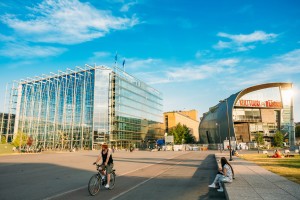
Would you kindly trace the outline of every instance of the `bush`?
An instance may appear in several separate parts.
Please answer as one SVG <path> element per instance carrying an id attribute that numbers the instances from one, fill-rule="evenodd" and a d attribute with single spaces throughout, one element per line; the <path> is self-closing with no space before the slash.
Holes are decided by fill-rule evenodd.
<path id="1" fill-rule="evenodd" d="M 1 135 L 1 144 L 6 144 L 6 136 L 5 135 Z"/>
<path id="2" fill-rule="evenodd" d="M 13 145 L 16 147 L 21 147 L 26 144 L 28 136 L 24 133 L 20 131 L 18 131 L 14 136 L 12 144 Z"/>

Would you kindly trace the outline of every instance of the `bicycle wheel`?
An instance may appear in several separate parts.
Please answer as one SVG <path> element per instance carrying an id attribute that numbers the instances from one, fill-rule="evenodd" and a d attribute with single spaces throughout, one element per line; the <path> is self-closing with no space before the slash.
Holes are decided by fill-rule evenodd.
<path id="1" fill-rule="evenodd" d="M 97 194 L 99 192 L 100 188 L 100 180 L 101 180 L 98 175 L 99 174 L 96 174 L 92 176 L 89 181 L 88 188 L 89 193 L 93 196 Z"/>
<path id="2" fill-rule="evenodd" d="M 115 184 L 116 175 L 115 172 L 112 172 L 110 176 L 110 181 L 109 188 L 110 190 L 114 188 Z"/>

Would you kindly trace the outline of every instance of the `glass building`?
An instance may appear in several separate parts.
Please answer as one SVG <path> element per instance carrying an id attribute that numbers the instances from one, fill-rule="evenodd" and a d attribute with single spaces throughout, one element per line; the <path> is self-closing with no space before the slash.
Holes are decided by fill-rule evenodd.
<path id="1" fill-rule="evenodd" d="M 33 143 L 36 147 L 44 149 L 71 149 L 75 148 L 86 149 L 93 149 L 105 142 L 113 146 L 120 148 L 128 148 L 129 146 L 142 147 L 145 142 L 149 140 L 154 140 L 163 137 L 164 131 L 162 127 L 163 114 L 162 111 L 162 94 L 158 91 L 141 81 L 116 67 L 110 68 L 103 66 L 98 66 L 92 67 L 87 65 L 83 68 L 77 67 L 73 70 L 60 71 L 39 77 L 29 78 L 14 83 L 10 92 L 9 104 L 9 113 L 15 114 L 14 129 L 14 135 L 19 134 L 24 134 L 33 138 Z M 6 138 L 10 138 L 10 133 L 6 132 Z"/>
<path id="2" fill-rule="evenodd" d="M 11 142 L 14 130 L 14 123 L 15 115 L 13 114 L 4 113 L 0 113 L 0 129 L 1 133 L 0 136 L 1 140 L 0 141 L 4 143 L 5 142 Z M 8 134 L 3 134 L 6 133 Z"/>
<path id="3" fill-rule="evenodd" d="M 247 88 L 237 93 L 232 95 L 228 98 L 219 102 L 216 106 L 210 108 L 208 112 L 204 113 L 199 126 L 200 142 L 203 144 L 210 144 L 212 148 L 216 144 L 229 144 L 229 139 L 233 142 L 233 146 L 237 144 L 244 143 L 248 144 L 255 143 L 255 137 L 258 133 L 262 133 L 265 144 L 272 145 L 272 141 L 277 130 L 281 131 L 290 145 L 295 145 L 295 128 L 293 114 L 293 106 L 292 83 L 268 83 Z"/>

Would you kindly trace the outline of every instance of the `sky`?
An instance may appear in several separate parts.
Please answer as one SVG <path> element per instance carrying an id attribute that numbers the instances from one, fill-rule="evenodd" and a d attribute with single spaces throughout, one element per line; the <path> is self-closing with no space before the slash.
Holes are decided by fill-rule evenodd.
<path id="1" fill-rule="evenodd" d="M 58 72 L 58 70 L 75 69 L 76 66 L 95 65 L 105 65 L 113 68 L 116 54 L 118 58 L 117 63 L 119 67 L 123 68 L 122 63 L 125 59 L 124 70 L 163 93 L 163 111 L 185 110 L 196 109 L 200 117 L 219 101 L 248 87 L 264 83 L 279 82 L 292 82 L 294 87 L 294 118 L 296 122 L 300 122 L 300 1 L 296 0 L 188 0 L 31 0 L 0 0 L 0 109 L 5 111 L 4 103 L 6 87 L 11 85 L 12 81 Z"/>

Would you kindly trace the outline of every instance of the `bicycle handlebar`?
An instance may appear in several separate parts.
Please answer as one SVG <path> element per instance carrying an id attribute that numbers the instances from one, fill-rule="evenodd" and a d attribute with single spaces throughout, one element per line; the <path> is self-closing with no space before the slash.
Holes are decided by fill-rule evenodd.
<path id="1" fill-rule="evenodd" d="M 96 165 L 96 170 L 97 168 L 98 172 L 102 164 L 99 164 L 94 162 L 93 165 Z M 101 170 L 103 170 L 102 167 Z"/>

